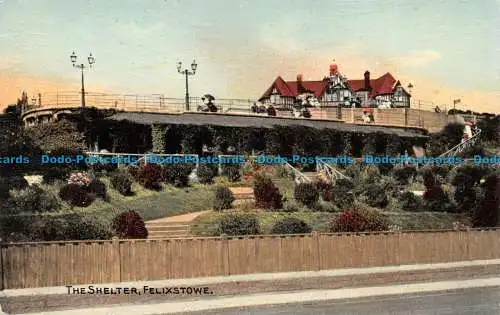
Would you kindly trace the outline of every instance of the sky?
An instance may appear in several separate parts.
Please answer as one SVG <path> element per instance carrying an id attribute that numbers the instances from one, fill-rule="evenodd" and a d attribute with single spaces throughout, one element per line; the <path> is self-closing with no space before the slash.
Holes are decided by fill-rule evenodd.
<path id="1" fill-rule="evenodd" d="M 500 0 L 398 0 L 147 0 L 0 0 L 0 108 L 15 102 L 23 90 L 31 95 L 61 91 L 79 91 L 81 74 L 71 66 L 70 55 L 74 50 L 82 62 L 92 53 L 97 63 L 85 75 L 86 91 L 145 95 L 163 94 L 167 97 L 184 98 L 184 77 L 177 72 L 176 65 L 179 60 L 187 67 L 195 57 L 198 67 L 197 73 L 189 78 L 191 96 L 200 96 L 208 92 L 219 98 L 258 99 L 279 74 L 286 80 L 294 80 L 299 72 L 305 79 L 320 80 L 328 73 L 329 66 L 334 59 L 341 72 L 351 79 L 362 79 L 365 70 L 369 70 L 373 78 L 390 71 L 405 86 L 413 84 L 413 100 L 450 106 L 457 97 L 462 100 L 459 108 L 500 113 Z"/>

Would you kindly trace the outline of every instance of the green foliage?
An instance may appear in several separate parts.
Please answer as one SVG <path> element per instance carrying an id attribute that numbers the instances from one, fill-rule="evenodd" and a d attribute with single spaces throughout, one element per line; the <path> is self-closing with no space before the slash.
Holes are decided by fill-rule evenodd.
<path id="1" fill-rule="evenodd" d="M 161 189 L 161 184 L 163 177 L 163 170 L 161 165 L 155 164 L 146 164 L 140 166 L 138 171 L 137 178 L 139 183 L 145 188 L 150 189 L 156 190 Z"/>
<path id="2" fill-rule="evenodd" d="M 475 210 L 480 200 L 479 193 L 479 184 L 482 178 L 488 174 L 488 169 L 482 166 L 470 165 L 462 165 L 454 170 L 452 175 L 451 184 L 455 186 L 455 193 L 454 198 L 458 205 L 457 211 L 461 213 L 473 213 Z"/>
<path id="3" fill-rule="evenodd" d="M 292 217 L 288 217 L 281 220 L 275 223 L 271 230 L 271 234 L 307 234 L 312 232 L 312 228 L 304 221 L 300 219 Z"/>
<path id="4" fill-rule="evenodd" d="M 44 170 L 43 175 L 43 181 L 47 184 L 52 184 L 57 181 L 61 181 L 66 182 L 69 177 L 71 172 L 70 168 L 67 167 L 57 168 L 49 166 Z"/>
<path id="5" fill-rule="evenodd" d="M 86 150 L 85 143 L 85 139 L 82 133 L 79 132 L 77 126 L 65 120 L 43 124 L 27 128 L 27 132 L 37 146 L 41 148 L 45 152 L 51 152 L 62 150 L 69 152 L 82 152 Z"/>
<path id="6" fill-rule="evenodd" d="M 415 167 L 411 166 L 396 165 L 390 173 L 393 178 L 401 185 L 407 185 L 414 180 L 418 173 Z"/>
<path id="7" fill-rule="evenodd" d="M 313 183 L 301 183 L 297 185 L 296 184 L 294 191 L 294 198 L 300 203 L 309 207 L 311 207 L 319 201 L 319 192 L 315 184 Z"/>
<path id="8" fill-rule="evenodd" d="M 88 187 L 83 186 L 75 184 L 67 184 L 60 189 L 59 193 L 59 197 L 64 201 L 68 202 L 72 206 L 83 207 L 87 207 L 91 205 L 95 198 L 93 195 L 89 194 Z"/>
<path id="9" fill-rule="evenodd" d="M 384 208 L 388 205 L 389 201 L 387 194 L 383 187 L 379 184 L 372 183 L 374 184 L 369 184 L 364 187 L 363 195 L 365 198 L 365 202 L 370 206 L 380 208 Z"/>
<path id="10" fill-rule="evenodd" d="M 257 174 L 254 179 L 253 187 L 255 199 L 256 206 L 262 208 L 272 210 L 277 210 L 282 208 L 283 204 L 282 200 L 283 198 L 280 192 L 278 187 L 274 184 L 270 178 L 264 175 Z"/>
<path id="11" fill-rule="evenodd" d="M 219 210 L 230 209 L 232 206 L 232 204 L 235 200 L 234 196 L 231 190 L 226 186 L 220 186 L 216 188 L 215 193 L 215 198 L 213 207 L 215 210 Z"/>
<path id="12" fill-rule="evenodd" d="M 227 177 L 230 182 L 236 182 L 240 180 L 241 178 L 242 166 L 237 164 L 225 164 L 223 165 L 222 166 L 222 170 L 221 175 Z"/>
<path id="13" fill-rule="evenodd" d="M 54 212 L 60 209 L 61 205 L 56 196 L 50 192 L 45 190 L 37 185 L 32 185 L 12 195 L 9 206 L 7 207 L 11 213 L 39 212 Z"/>
<path id="14" fill-rule="evenodd" d="M 440 184 L 435 184 L 430 186 L 426 187 L 426 191 L 424 193 L 423 197 L 424 203 L 424 207 L 426 211 L 435 212 L 454 212 L 453 206 L 450 201 L 447 195 L 443 189 Z"/>
<path id="15" fill-rule="evenodd" d="M 200 164 L 198 167 L 197 172 L 197 176 L 199 179 L 200 183 L 205 184 L 211 184 L 213 183 L 213 179 L 217 176 L 218 172 L 218 165 L 216 164 Z"/>
<path id="16" fill-rule="evenodd" d="M 494 174 L 487 177 L 484 184 L 484 195 L 482 199 L 480 204 L 476 208 L 473 215 L 473 227 L 495 227 L 499 226 L 500 206 L 500 175 Z"/>
<path id="17" fill-rule="evenodd" d="M 405 191 L 407 192 L 403 192 L 398 198 L 398 201 L 402 210 L 412 212 L 424 211 L 424 206 L 423 199 L 420 197 L 409 191 Z"/>
<path id="18" fill-rule="evenodd" d="M 190 164 L 168 164 L 163 167 L 163 180 L 168 183 L 177 187 L 184 187 L 188 186 L 189 182 L 189 176 L 193 170 L 196 165 Z"/>
<path id="19" fill-rule="evenodd" d="M 105 184 L 101 181 L 99 179 L 95 179 L 90 182 L 88 189 L 89 193 L 93 195 L 97 198 L 99 198 L 107 202 L 109 198 L 107 192 L 107 188 Z"/>
<path id="20" fill-rule="evenodd" d="M 117 171 L 111 174 L 110 179 L 111 184 L 113 188 L 119 192 L 121 194 L 125 196 L 130 195 L 132 192 L 131 188 L 132 184 L 132 179 L 131 175 L 127 172 L 121 170 L 117 170 Z"/>
<path id="21" fill-rule="evenodd" d="M 259 221 L 255 214 L 245 213 L 236 213 L 232 214 L 227 214 L 223 216 L 219 219 L 217 232 L 220 235 L 224 234 L 229 236 L 250 235 L 257 235 L 261 233 L 261 229 Z"/>
<path id="22" fill-rule="evenodd" d="M 345 208 L 350 206 L 354 203 L 355 199 L 354 189 L 355 187 L 351 181 L 347 179 L 338 179 L 332 189 L 333 198 L 332 203 L 339 208 Z"/>
<path id="23" fill-rule="evenodd" d="M 7 185 L 10 189 L 24 189 L 28 187 L 29 185 L 28 181 L 22 176 L 8 176 L 10 177 L 0 178 L 0 182 L 1 181 Z"/>
<path id="24" fill-rule="evenodd" d="M 389 222 L 384 215 L 375 210 L 371 210 L 366 208 L 353 207 L 353 208 L 343 211 L 330 222 L 330 232 L 334 233 L 345 232 L 361 232 L 384 231 L 389 231 Z"/>
<path id="25" fill-rule="evenodd" d="M 111 228 L 114 232 L 114 236 L 115 235 L 122 239 L 146 239 L 148 235 L 148 231 L 142 218 L 136 211 L 131 210 L 122 213 L 116 216 L 112 223 Z"/>
<path id="26" fill-rule="evenodd" d="M 318 190 L 321 197 L 323 201 L 332 201 L 333 199 L 333 185 L 330 181 L 324 180 L 319 180 L 314 183 L 317 190 Z"/>
<path id="27" fill-rule="evenodd" d="M 461 142 L 463 136 L 464 124 L 452 123 L 445 126 L 441 132 L 433 134 L 431 134 L 428 142 L 426 146 L 426 153 L 431 156 L 438 156 L 452 148 Z"/>
<path id="28" fill-rule="evenodd" d="M 152 149 L 153 153 L 160 154 L 161 154 L 165 153 L 166 145 L 166 138 L 168 129 L 168 125 L 163 125 L 153 124 L 151 128 L 152 138 Z"/>

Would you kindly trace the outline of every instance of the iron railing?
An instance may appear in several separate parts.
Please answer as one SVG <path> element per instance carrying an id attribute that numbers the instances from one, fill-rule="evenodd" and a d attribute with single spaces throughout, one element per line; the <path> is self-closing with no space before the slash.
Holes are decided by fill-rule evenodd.
<path id="1" fill-rule="evenodd" d="M 469 139 L 465 141 L 458 144 L 449 150 L 439 156 L 440 157 L 450 157 L 455 156 L 460 153 L 464 151 L 466 149 L 471 147 L 476 143 L 479 138 L 481 133 L 481 129 L 477 129 L 476 133 Z"/>

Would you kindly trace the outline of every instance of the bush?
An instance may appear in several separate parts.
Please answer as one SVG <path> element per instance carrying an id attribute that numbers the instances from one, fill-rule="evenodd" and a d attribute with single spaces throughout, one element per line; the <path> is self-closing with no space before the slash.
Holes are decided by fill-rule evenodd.
<path id="1" fill-rule="evenodd" d="M 76 172 L 78 173 L 73 173 L 69 176 L 68 183 L 69 184 L 74 184 L 83 186 L 87 186 L 90 184 L 90 180 L 87 174 L 83 172 Z"/>
<path id="2" fill-rule="evenodd" d="M 118 191 L 121 194 L 125 196 L 129 195 L 132 193 L 131 188 L 132 184 L 132 180 L 131 176 L 127 173 L 122 171 L 118 171 L 110 175 L 110 181 L 112 185 L 112 187 Z"/>
<path id="3" fill-rule="evenodd" d="M 330 181 L 320 180 L 316 182 L 315 183 L 316 189 L 318 190 L 323 201 L 332 201 L 333 199 L 333 185 Z"/>
<path id="4" fill-rule="evenodd" d="M 65 181 L 69 177 L 70 171 L 68 168 L 63 168 L 61 169 L 57 168 L 49 167 L 45 169 L 43 176 L 43 181 L 48 184 L 52 184 L 57 180 Z"/>
<path id="5" fill-rule="evenodd" d="M 131 178 L 137 181 L 138 181 L 139 167 L 134 165 L 129 165 L 127 168 L 128 173 L 130 174 Z"/>
<path id="6" fill-rule="evenodd" d="M 346 179 L 340 179 L 335 182 L 335 184 L 332 189 L 333 198 L 333 202 L 335 206 L 340 207 L 338 208 L 350 207 L 355 200 L 355 195 L 353 191 L 354 185 L 350 180 Z"/>
<path id="7" fill-rule="evenodd" d="M 228 178 L 230 182 L 236 182 L 240 180 L 241 178 L 241 169 L 242 169 L 241 165 L 234 164 L 230 164 L 228 165 L 223 165 L 221 175 L 224 176 Z"/>
<path id="8" fill-rule="evenodd" d="M 312 228 L 303 220 L 297 218 L 289 217 L 290 218 L 285 218 L 275 223 L 271 230 L 271 234 L 307 234 L 312 232 Z"/>
<path id="9" fill-rule="evenodd" d="M 230 209 L 235 199 L 231 190 L 226 186 L 220 186 L 216 188 L 215 195 L 215 199 L 213 209 L 218 210 Z"/>
<path id="10" fill-rule="evenodd" d="M 145 188 L 150 189 L 157 190 L 161 188 L 161 183 L 163 178 L 163 174 L 162 166 L 155 164 L 145 164 L 140 167 L 138 171 L 137 178 L 139 183 Z"/>
<path id="11" fill-rule="evenodd" d="M 273 210 L 281 209 L 283 205 L 283 197 L 278 188 L 272 181 L 269 177 L 260 174 L 256 174 L 253 186 L 255 201 L 256 206 L 261 208 Z"/>
<path id="12" fill-rule="evenodd" d="M 412 212 L 424 211 L 424 208 L 423 199 L 420 197 L 411 192 L 407 191 L 403 193 L 398 197 L 398 201 L 402 210 Z"/>
<path id="13" fill-rule="evenodd" d="M 163 181 L 177 187 L 184 187 L 188 186 L 189 180 L 189 176 L 193 170 L 195 166 L 192 164 L 168 164 L 163 167 Z"/>
<path id="14" fill-rule="evenodd" d="M 453 207 L 446 193 L 440 185 L 437 184 L 426 188 L 423 197 L 424 203 L 424 207 L 427 211 L 434 212 L 454 212 Z"/>
<path id="15" fill-rule="evenodd" d="M 367 204 L 373 207 L 381 208 L 385 208 L 388 205 L 389 201 L 388 197 L 385 190 L 384 189 L 380 184 L 368 184 L 364 189 L 363 195 L 365 196 Z"/>
<path id="16" fill-rule="evenodd" d="M 200 164 L 198 167 L 196 174 L 199 179 L 200 183 L 205 184 L 212 184 L 213 182 L 214 177 L 216 177 L 218 173 L 218 165 L 216 164 Z"/>
<path id="17" fill-rule="evenodd" d="M 10 211 L 15 213 L 28 212 L 54 212 L 58 210 L 61 206 L 61 205 L 56 196 L 50 192 L 43 189 L 37 185 L 32 185 L 12 196 L 10 206 Z"/>
<path id="18" fill-rule="evenodd" d="M 59 194 L 60 198 L 64 201 L 68 202 L 71 206 L 86 207 L 90 206 L 94 200 L 94 196 L 90 194 L 88 188 L 84 186 L 77 184 L 67 184 L 60 189 Z"/>
<path id="19" fill-rule="evenodd" d="M 218 225 L 218 234 L 225 234 L 229 236 L 248 235 L 257 235 L 261 233 L 260 225 L 258 219 L 256 215 L 252 214 L 244 213 L 246 214 L 227 214 L 220 218 Z"/>
<path id="20" fill-rule="evenodd" d="M 363 165 L 361 169 L 360 176 L 358 181 L 363 185 L 376 183 L 380 181 L 381 177 L 381 175 L 379 169 L 376 165 Z"/>
<path id="21" fill-rule="evenodd" d="M 360 232 L 383 231 L 389 231 L 389 223 L 385 216 L 375 210 L 352 208 L 342 212 L 331 221 L 330 228 L 330 232 L 336 233 L 341 232 Z"/>
<path id="22" fill-rule="evenodd" d="M 3 182 L 11 188 L 9 189 L 24 189 L 28 187 L 29 185 L 28 181 L 23 177 L 21 176 L 10 176 L 12 177 L 7 177 L 3 179 Z"/>
<path id="23" fill-rule="evenodd" d="M 315 184 L 311 183 L 301 183 L 297 185 L 296 184 L 294 191 L 294 198 L 299 202 L 309 207 L 311 207 L 319 201 L 319 192 Z"/>
<path id="24" fill-rule="evenodd" d="M 4 179 L 0 178 L 0 202 L 2 202 L 6 200 L 10 197 L 10 186 Z"/>
<path id="25" fill-rule="evenodd" d="M 108 200 L 107 189 L 106 185 L 101 181 L 99 179 L 95 179 L 90 182 L 90 183 L 88 187 L 89 192 L 94 195 L 94 196 L 103 200 Z"/>
<path id="26" fill-rule="evenodd" d="M 131 211 L 124 212 L 115 217 L 112 223 L 111 227 L 115 235 L 123 239 L 144 239 L 148 237 L 148 231 L 142 218 L 136 211 L 130 210 Z"/>
<path id="27" fill-rule="evenodd" d="M 473 227 L 496 227 L 499 225 L 500 205 L 500 193 L 499 189 L 500 181 L 500 175 L 494 175 L 489 176 L 485 181 L 484 185 L 485 187 L 485 191 L 484 196 L 479 207 L 476 208 L 473 217 Z"/>
<path id="28" fill-rule="evenodd" d="M 391 172 L 391 176 L 401 185 L 408 185 L 417 175 L 417 171 L 415 167 L 411 166 L 404 166 L 396 165 Z"/>

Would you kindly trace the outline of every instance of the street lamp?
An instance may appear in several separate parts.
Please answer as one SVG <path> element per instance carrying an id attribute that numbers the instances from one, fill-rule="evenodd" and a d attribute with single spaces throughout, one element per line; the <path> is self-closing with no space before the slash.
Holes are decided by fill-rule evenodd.
<path id="1" fill-rule="evenodd" d="M 461 99 L 454 99 L 453 102 L 453 107 L 454 111 L 456 108 L 456 104 L 460 103 L 461 101 Z"/>
<path id="2" fill-rule="evenodd" d="M 188 80 L 188 76 L 193 75 L 196 73 L 197 65 L 195 61 L 194 59 L 191 65 L 191 70 L 193 71 L 189 71 L 186 67 L 186 69 L 182 70 L 182 62 L 178 62 L 177 67 L 178 73 L 185 75 L 185 86 L 186 94 L 185 99 L 186 97 L 185 103 L 186 111 L 189 111 L 189 95 Z"/>
<path id="3" fill-rule="evenodd" d="M 409 96 L 409 107 L 411 107 L 411 100 L 412 94 L 412 90 L 414 86 L 411 84 L 413 83 L 409 83 L 407 87 L 408 87 L 408 91 L 410 95 Z"/>
<path id="4" fill-rule="evenodd" d="M 82 92 L 81 105 L 83 109 L 85 106 L 85 99 L 84 78 L 84 70 L 88 68 L 92 68 L 92 67 L 95 62 L 95 60 L 91 53 L 89 54 L 88 61 L 89 66 L 87 66 L 83 63 L 79 64 L 76 64 L 77 60 L 77 56 L 75 52 L 74 51 L 70 57 L 70 58 L 74 68 L 82 69 L 81 70 L 81 94 Z"/>

